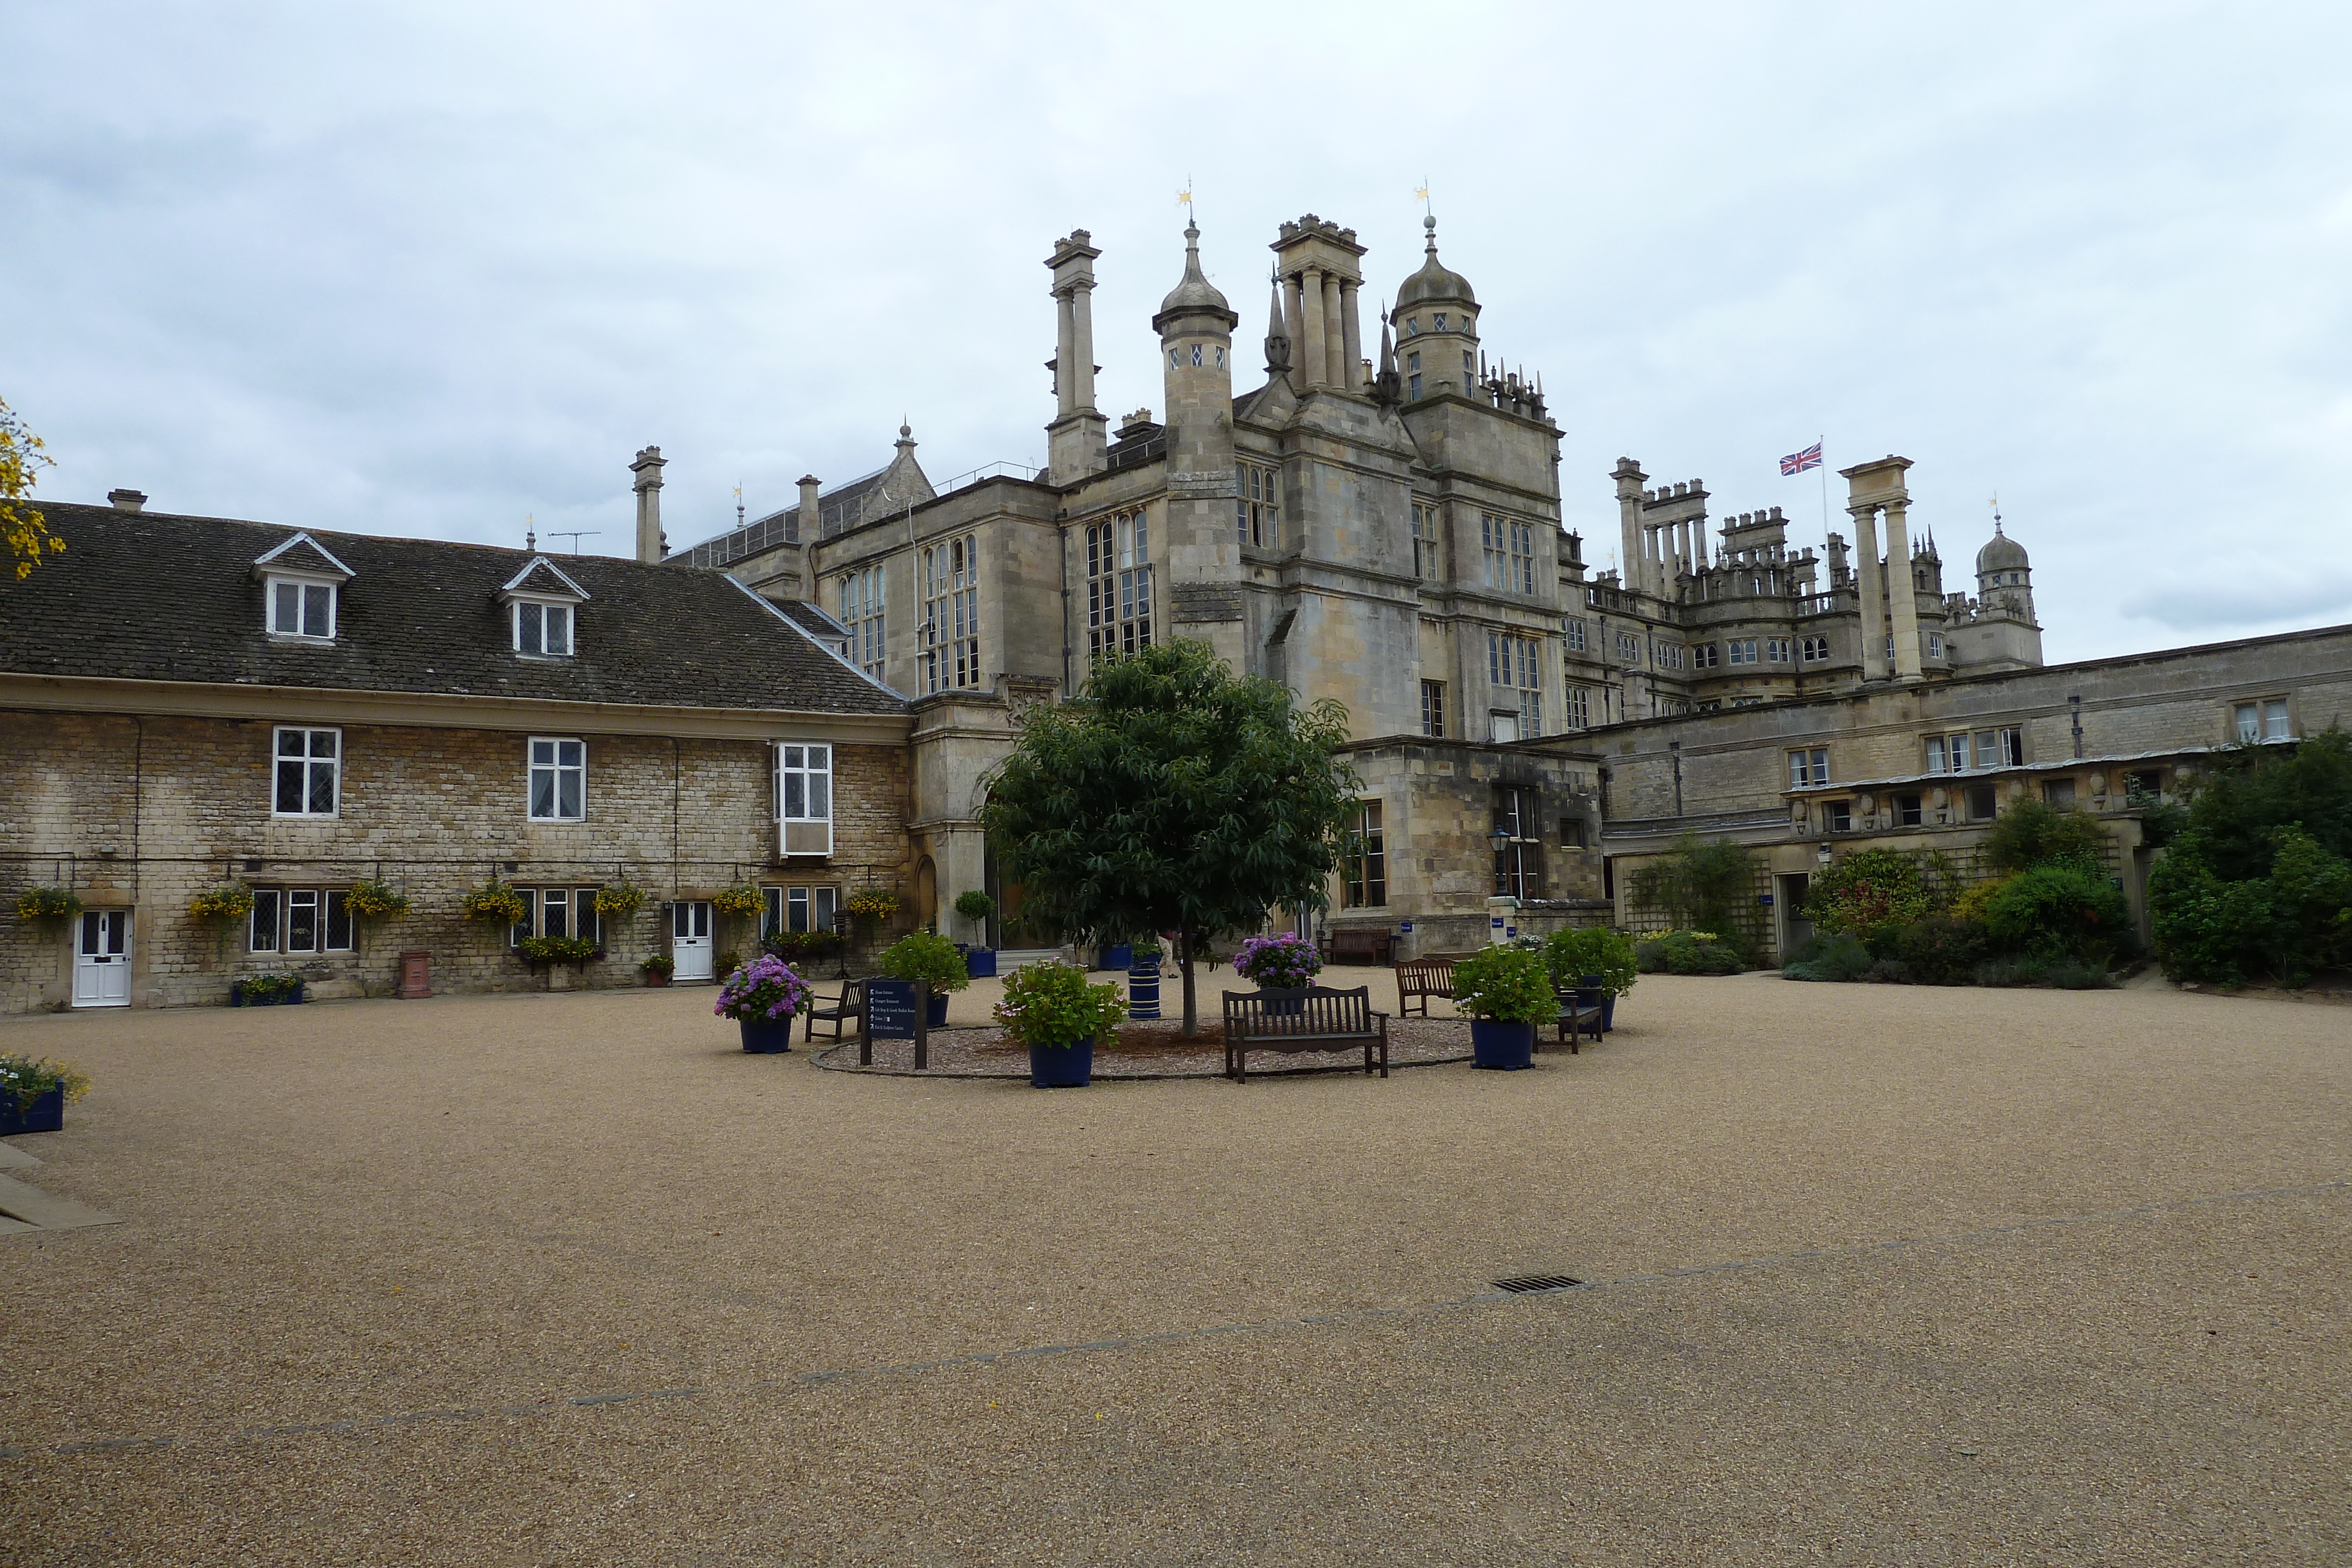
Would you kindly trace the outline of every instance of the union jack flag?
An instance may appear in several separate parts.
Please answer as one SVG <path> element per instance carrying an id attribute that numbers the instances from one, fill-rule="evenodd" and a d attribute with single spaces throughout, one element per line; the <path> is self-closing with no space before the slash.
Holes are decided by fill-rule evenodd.
<path id="1" fill-rule="evenodd" d="M 1811 446 L 1795 454 L 1786 455 L 1780 459 L 1780 474 L 1785 476 L 1796 475 L 1821 466 L 1822 463 L 1822 443 L 1817 442 Z"/>

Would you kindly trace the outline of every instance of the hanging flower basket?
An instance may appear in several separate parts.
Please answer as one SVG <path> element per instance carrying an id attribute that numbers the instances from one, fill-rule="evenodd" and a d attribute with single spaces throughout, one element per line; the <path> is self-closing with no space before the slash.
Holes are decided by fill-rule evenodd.
<path id="1" fill-rule="evenodd" d="M 63 887 L 35 887 L 18 895 L 16 906 L 17 917 L 24 922 L 54 925 L 72 919 L 82 912 L 83 904 L 78 894 Z"/>
<path id="2" fill-rule="evenodd" d="M 593 897 L 593 906 L 599 916 L 620 917 L 635 915 L 646 902 L 645 891 L 623 879 L 600 887 Z"/>
<path id="3" fill-rule="evenodd" d="M 721 915 L 738 917 L 749 917 L 760 915 L 764 908 L 764 900 L 759 889 L 749 883 L 737 883 L 723 890 L 714 895 L 711 901 L 714 909 Z"/>
<path id="4" fill-rule="evenodd" d="M 367 921 L 381 921 L 403 918 L 410 913 L 410 901 L 405 894 L 381 880 L 362 879 L 352 883 L 346 894 L 346 905 L 352 917 Z"/>
<path id="5" fill-rule="evenodd" d="M 461 916 L 467 920 L 512 925 L 523 919 L 525 908 L 521 896 L 509 885 L 495 879 L 463 894 L 460 904 Z"/>
<path id="6" fill-rule="evenodd" d="M 895 892 L 879 888 L 865 888 L 855 893 L 845 901 L 845 908 L 853 916 L 875 922 L 885 922 L 894 917 L 899 910 L 899 901 Z"/>

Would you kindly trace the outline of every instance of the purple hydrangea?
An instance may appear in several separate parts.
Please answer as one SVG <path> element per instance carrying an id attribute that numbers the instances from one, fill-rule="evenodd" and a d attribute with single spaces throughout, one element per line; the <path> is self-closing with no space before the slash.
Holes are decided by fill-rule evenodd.
<path id="1" fill-rule="evenodd" d="M 807 1002 L 812 988 L 779 957 L 764 955 L 733 972 L 722 986 L 713 1014 L 744 1022 L 788 1022 Z"/>
<path id="2" fill-rule="evenodd" d="M 1322 960 L 1312 943 L 1294 934 L 1284 933 L 1270 936 L 1254 936 L 1244 940 L 1234 959 L 1235 972 L 1265 987 L 1290 988 L 1307 985 L 1322 967 Z"/>

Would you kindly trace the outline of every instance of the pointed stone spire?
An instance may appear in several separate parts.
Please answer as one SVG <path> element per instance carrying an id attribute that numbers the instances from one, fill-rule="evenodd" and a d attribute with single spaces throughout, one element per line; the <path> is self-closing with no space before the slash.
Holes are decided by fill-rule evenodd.
<path id="1" fill-rule="evenodd" d="M 1396 364 L 1390 311 L 1384 305 L 1381 312 L 1381 332 L 1378 366 L 1370 392 L 1376 403 L 1392 407 L 1402 402 L 1402 382 Z"/>
<path id="2" fill-rule="evenodd" d="M 1277 270 L 1272 280 L 1269 326 L 1265 343 L 1266 368 L 1270 379 L 1280 379 L 1287 374 L 1291 366 L 1292 348 L 1285 319 L 1280 277 Z"/>

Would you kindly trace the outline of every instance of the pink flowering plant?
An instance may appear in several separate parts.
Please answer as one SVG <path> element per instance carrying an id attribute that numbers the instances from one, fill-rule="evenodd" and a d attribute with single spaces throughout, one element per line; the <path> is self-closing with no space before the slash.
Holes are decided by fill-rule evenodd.
<path id="1" fill-rule="evenodd" d="M 778 956 L 763 956 L 732 972 L 721 988 L 714 1010 L 714 1015 L 749 1023 L 788 1021 L 806 1005 L 812 988 Z"/>
<path id="2" fill-rule="evenodd" d="M 1323 966 L 1314 944 L 1296 935 L 1287 933 L 1270 936 L 1254 936 L 1244 940 L 1234 959 L 1234 971 L 1264 988 L 1295 988 L 1307 985 Z"/>

